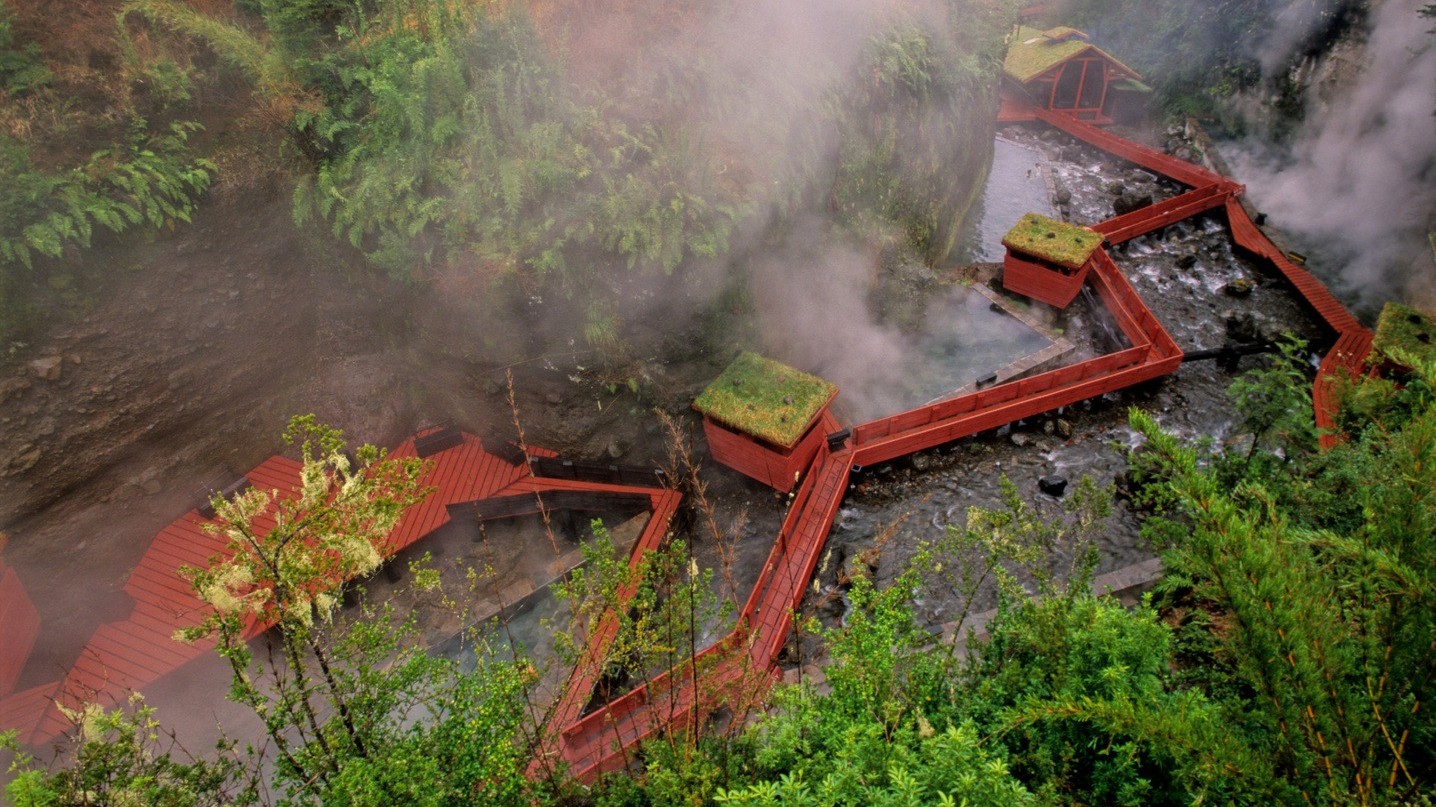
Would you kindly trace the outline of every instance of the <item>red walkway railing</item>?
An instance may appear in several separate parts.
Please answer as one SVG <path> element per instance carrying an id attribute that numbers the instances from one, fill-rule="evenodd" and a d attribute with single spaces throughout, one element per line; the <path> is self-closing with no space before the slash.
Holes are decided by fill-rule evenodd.
<path id="1" fill-rule="evenodd" d="M 619 625 L 611 614 L 600 620 L 553 711 L 533 771 L 560 762 L 583 782 L 630 764 L 633 746 L 660 731 L 693 726 L 717 705 L 753 703 L 777 674 L 774 667 L 843 496 L 852 467 L 886 461 L 1171 373 L 1182 361 L 1181 351 L 1104 249 L 1097 252 L 1087 280 L 1130 346 L 1114 353 L 855 426 L 847 448 L 820 450 L 805 475 L 757 581 L 731 633 L 679 666 L 583 716 Z M 33 742 L 64 729 L 52 701 L 121 692 L 155 679 L 201 650 L 177 648 L 163 640 L 201 607 L 174 577 L 179 564 L 200 562 L 218 550 L 197 545 L 200 520 L 193 512 L 162 533 L 126 588 L 138 602 L 131 619 L 102 627 L 67 681 L 33 688 L 0 702 L 0 725 L 30 725 L 25 738 Z M 1324 447 L 1334 442 L 1332 381 L 1339 373 L 1360 373 L 1372 337 L 1318 281 L 1283 255 L 1249 219 L 1236 199 L 1242 187 L 1214 173 L 1059 113 L 1029 108 L 1031 115 L 1092 145 L 1192 188 L 1179 196 L 1094 225 L 1110 246 L 1196 215 L 1224 206 L 1235 242 L 1273 265 L 1338 337 L 1320 367 L 1312 397 Z M 536 478 L 483 452 L 475 439 L 466 437 L 462 445 L 440 454 L 429 480 L 441 492 L 407 514 L 392 536 L 392 552 L 414 542 L 448 519 L 446 505 L 488 496 L 577 487 L 629 494 L 635 488 Z M 660 544 L 679 501 L 677 493 L 640 488 L 650 496 L 653 514 L 630 559 L 631 568 Z M 292 462 L 276 458 L 253 473 L 279 488 L 297 473 Z M 839 425 L 826 413 L 820 429 L 835 433 Z M 396 450 L 398 456 L 413 455 L 412 441 Z"/>

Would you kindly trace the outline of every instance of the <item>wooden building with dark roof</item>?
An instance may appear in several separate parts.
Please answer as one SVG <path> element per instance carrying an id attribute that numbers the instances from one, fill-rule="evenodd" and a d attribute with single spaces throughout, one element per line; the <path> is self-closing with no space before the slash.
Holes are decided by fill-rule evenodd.
<path id="1" fill-rule="evenodd" d="M 1012 35 L 1004 65 L 1004 93 L 1018 97 L 1037 107 L 1072 114 L 1080 119 L 1099 124 L 1111 123 L 1139 106 L 1150 91 L 1135 71 L 1091 43 L 1085 33 L 1069 27 L 1056 27 L 1044 30 L 1019 25 Z M 1019 112 L 1019 105 L 1004 102 L 1000 120 L 1016 121 L 1031 119 Z"/>

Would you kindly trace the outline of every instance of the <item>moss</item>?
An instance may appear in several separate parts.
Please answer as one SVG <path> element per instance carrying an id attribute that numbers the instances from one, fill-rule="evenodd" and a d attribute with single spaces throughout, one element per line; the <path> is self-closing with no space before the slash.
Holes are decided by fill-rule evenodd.
<path id="1" fill-rule="evenodd" d="M 784 448 L 793 446 L 803 434 L 810 422 L 837 393 L 837 387 L 828 381 L 750 352 L 743 352 L 694 400 L 694 407 L 708 417 L 733 429 L 759 438 Z"/>
<path id="2" fill-rule="evenodd" d="M 1034 213 L 1026 213 L 1003 238 L 1002 243 L 1013 250 L 1044 259 L 1072 269 L 1080 268 L 1102 243 L 1103 238 L 1101 234 L 1080 226 L 1062 222 Z"/>
<path id="3" fill-rule="evenodd" d="M 1374 349 L 1389 357 L 1393 351 L 1404 351 L 1419 359 L 1430 361 L 1436 360 L 1436 319 L 1414 308 L 1391 301 L 1385 305 L 1378 320 L 1373 343 Z"/>
<path id="4" fill-rule="evenodd" d="M 1055 28 L 1048 31 L 1022 26 L 1017 31 L 1009 46 L 1003 69 L 1008 76 L 1023 84 L 1033 80 L 1065 61 L 1086 51 L 1093 51 L 1105 58 L 1115 67 L 1131 78 L 1139 78 L 1135 72 L 1110 55 L 1086 41 L 1083 33 L 1070 28 Z"/>

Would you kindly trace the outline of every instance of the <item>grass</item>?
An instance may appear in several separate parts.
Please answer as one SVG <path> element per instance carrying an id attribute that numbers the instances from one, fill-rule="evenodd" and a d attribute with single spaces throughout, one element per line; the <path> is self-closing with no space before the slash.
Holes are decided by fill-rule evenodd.
<path id="1" fill-rule="evenodd" d="M 835 385 L 820 378 L 750 352 L 744 351 L 694 401 L 694 408 L 719 423 L 784 448 L 790 448 L 797 442 L 813 419 L 838 391 Z"/>
<path id="2" fill-rule="evenodd" d="M 1026 213 L 1003 238 L 1002 243 L 1013 250 L 1035 256 L 1072 269 L 1080 268 L 1101 244 L 1103 236 L 1084 227 L 1062 222 L 1034 213 Z"/>
<path id="3" fill-rule="evenodd" d="M 1428 361 L 1436 360 L 1436 320 L 1414 308 L 1391 301 L 1385 305 L 1378 320 L 1372 347 L 1389 357 L 1393 351 L 1405 351 L 1418 358 Z"/>

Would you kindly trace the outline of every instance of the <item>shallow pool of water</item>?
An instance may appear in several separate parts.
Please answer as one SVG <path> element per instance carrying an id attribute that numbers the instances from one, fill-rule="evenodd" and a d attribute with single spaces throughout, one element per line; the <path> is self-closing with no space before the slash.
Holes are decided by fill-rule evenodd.
<path id="1" fill-rule="evenodd" d="M 1000 240 L 1025 213 L 1034 212 L 1052 216 L 1053 210 L 1042 155 L 1038 152 L 1000 136 L 994 142 L 994 154 L 988 180 L 978 206 L 969 218 L 973 223 L 960 248 L 961 259 L 966 263 L 1001 261 L 1005 250 Z"/>
<path id="2" fill-rule="evenodd" d="M 975 383 L 1017 360 L 1048 346 L 1050 342 L 1046 337 L 1001 310 L 995 310 L 988 298 L 968 287 L 954 286 L 934 296 L 928 307 L 924 330 L 905 359 L 902 373 L 903 385 L 894 412 L 907 410 L 950 395 L 963 388 L 973 388 Z"/>

